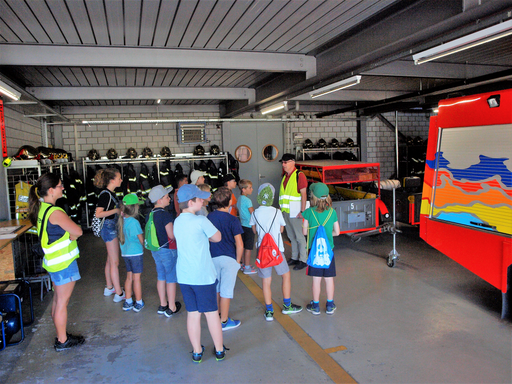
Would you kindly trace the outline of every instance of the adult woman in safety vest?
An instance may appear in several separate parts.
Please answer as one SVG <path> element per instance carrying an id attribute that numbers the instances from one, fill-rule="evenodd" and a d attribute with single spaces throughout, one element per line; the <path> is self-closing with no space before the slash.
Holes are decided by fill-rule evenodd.
<path id="1" fill-rule="evenodd" d="M 56 174 L 48 173 L 41 176 L 31 188 L 29 195 L 29 220 L 36 226 L 41 239 L 41 245 L 44 252 L 43 267 L 49 272 L 54 288 L 52 307 L 52 316 L 57 334 L 54 346 L 57 352 L 80 345 L 85 341 L 85 337 L 72 335 L 66 332 L 67 318 L 67 307 L 76 282 L 80 277 L 76 259 L 80 256 L 76 239 L 82 235 L 82 229 L 60 208 L 55 206 L 56 201 L 62 197 L 64 189 L 62 182 Z"/>

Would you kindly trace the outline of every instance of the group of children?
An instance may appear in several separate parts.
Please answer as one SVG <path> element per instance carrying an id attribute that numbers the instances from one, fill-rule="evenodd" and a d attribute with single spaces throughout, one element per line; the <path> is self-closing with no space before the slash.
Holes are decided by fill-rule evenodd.
<path id="1" fill-rule="evenodd" d="M 240 270 L 245 274 L 257 273 L 263 280 L 263 292 L 266 306 L 264 316 L 267 321 L 272 321 L 274 316 L 271 288 L 272 267 L 255 269 L 251 264 L 251 252 L 257 235 L 256 245 L 258 249 L 265 234 L 269 232 L 284 256 L 284 245 L 281 234 L 286 224 L 280 210 L 273 207 L 275 188 L 267 182 L 258 188 L 258 208 L 254 209 L 249 197 L 254 190 L 250 180 L 239 180 L 241 195 L 238 202 L 232 191 L 237 184 L 232 174 L 224 178 L 224 185 L 211 194 L 209 186 L 195 173 L 191 185 L 186 180 L 180 183 L 175 195 L 178 206 L 175 221 L 167 209 L 169 205 L 172 187 L 166 188 L 160 185 L 152 188 L 148 196 L 154 207 L 150 214 L 157 238 L 157 248 L 151 248 L 157 271 L 157 289 L 160 301 L 157 313 L 170 317 L 181 309 L 181 303 L 176 300 L 176 283 L 179 283 L 187 313 L 187 331 L 193 348 L 192 360 L 197 363 L 202 361 L 204 348 L 201 344 L 201 313 L 205 314 L 214 345 L 213 353 L 218 361 L 224 359 L 227 348 L 223 345 L 222 332 L 240 326 L 241 321 L 229 317 L 230 302 L 233 297 L 237 275 Z M 143 232 L 138 219 L 139 199 L 133 193 L 124 197 L 118 211 L 120 218 L 116 223 L 122 256 L 126 264 L 127 276 L 123 292 L 117 296 L 125 298 L 122 310 L 139 312 L 144 306 L 141 289 L 142 257 L 145 242 Z M 320 182 L 311 185 L 311 207 L 303 213 L 304 221 L 303 232 L 307 235 L 309 248 L 321 221 L 325 228 L 333 249 L 332 236 L 339 235 L 339 226 L 336 213 L 332 208 L 328 187 Z M 313 277 L 313 300 L 305 308 L 314 315 L 320 314 L 319 302 L 321 278 L 325 277 L 327 294 L 326 314 L 332 314 L 336 308 L 333 300 L 334 292 L 335 263 L 333 258 L 328 268 L 308 267 L 308 275 Z M 273 267 L 282 278 L 283 314 L 299 313 L 304 308 L 291 302 L 291 283 L 290 272 L 286 259 L 282 256 L 282 261 Z"/>

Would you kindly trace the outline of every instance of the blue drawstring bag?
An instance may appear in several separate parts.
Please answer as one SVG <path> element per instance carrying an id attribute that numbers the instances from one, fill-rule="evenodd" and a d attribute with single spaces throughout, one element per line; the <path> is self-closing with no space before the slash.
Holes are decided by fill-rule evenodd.
<path id="1" fill-rule="evenodd" d="M 307 264 L 312 267 L 317 268 L 326 269 L 330 266 L 333 256 L 333 252 L 330 246 L 329 240 L 327 237 L 326 232 L 324 226 L 329 219 L 333 211 L 332 207 L 331 210 L 323 225 L 319 225 L 312 243 L 311 246 L 310 252 L 308 256 Z M 318 225 L 319 224 L 318 220 L 314 214 L 314 211 L 312 211 L 316 221 Z"/>

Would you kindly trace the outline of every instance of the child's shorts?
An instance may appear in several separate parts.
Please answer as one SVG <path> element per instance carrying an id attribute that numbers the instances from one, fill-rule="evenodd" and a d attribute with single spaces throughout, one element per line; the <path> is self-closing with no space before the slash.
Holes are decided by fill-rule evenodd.
<path id="1" fill-rule="evenodd" d="M 152 251 L 152 255 L 155 261 L 157 273 L 157 280 L 164 280 L 168 283 L 176 283 L 177 281 L 176 269 L 177 257 L 177 250 L 175 249 L 162 248 L 156 251 Z"/>
<path id="2" fill-rule="evenodd" d="M 316 268 L 309 266 L 307 267 L 306 274 L 307 276 L 318 277 L 335 277 L 336 275 L 335 257 L 333 256 L 332 260 L 330 264 L 329 268 Z"/>
<path id="3" fill-rule="evenodd" d="M 81 279 L 76 259 L 68 266 L 68 267 L 60 271 L 56 272 L 49 272 L 50 278 L 54 285 L 58 286 L 66 284 Z"/>
<path id="4" fill-rule="evenodd" d="M 143 255 L 139 255 L 137 256 L 123 256 L 123 259 L 125 263 L 127 272 L 138 273 L 142 273 L 143 271 Z"/>
<path id="5" fill-rule="evenodd" d="M 180 289 L 182 294 L 186 309 L 189 312 L 195 312 L 206 313 L 216 311 L 218 310 L 216 288 L 218 281 L 210 285 L 194 285 L 180 284 Z"/>
<path id="6" fill-rule="evenodd" d="M 252 229 L 252 227 L 250 228 L 246 227 L 242 227 L 244 231 L 243 235 L 242 233 L 242 238 L 245 250 L 252 250 L 254 247 L 255 235 Z"/>
<path id="7" fill-rule="evenodd" d="M 272 268 L 275 268 L 276 273 L 280 276 L 290 271 L 285 257 L 283 255 L 283 261 L 278 265 L 274 267 L 270 267 L 261 269 L 262 268 L 258 269 L 258 276 L 262 278 L 268 278 L 272 276 Z"/>
<path id="8" fill-rule="evenodd" d="M 217 290 L 222 298 L 233 299 L 233 294 L 238 272 L 240 269 L 240 264 L 233 258 L 229 256 L 219 256 L 211 258 L 214 264 L 217 272 L 217 280 L 218 278 Z"/>
<path id="9" fill-rule="evenodd" d="M 105 243 L 108 242 L 112 241 L 118 237 L 118 235 L 116 225 L 116 220 L 111 220 L 105 219 L 102 228 L 100 232 L 101 237 Z"/>

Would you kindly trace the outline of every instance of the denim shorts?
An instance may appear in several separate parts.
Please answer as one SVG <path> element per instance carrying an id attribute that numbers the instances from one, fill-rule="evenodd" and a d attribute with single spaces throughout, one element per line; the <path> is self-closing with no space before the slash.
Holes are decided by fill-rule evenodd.
<path id="1" fill-rule="evenodd" d="M 247 227 L 242 227 L 244 231 L 242 235 L 242 239 L 244 244 L 244 249 L 247 250 L 252 250 L 254 247 L 255 235 L 252 229 L 252 226 L 251 228 Z"/>
<path id="2" fill-rule="evenodd" d="M 206 313 L 216 311 L 218 310 L 216 288 L 218 281 L 210 285 L 194 285 L 180 284 L 180 289 L 182 294 L 186 309 L 189 312 L 195 312 Z"/>
<path id="3" fill-rule="evenodd" d="M 78 267 L 76 258 L 68 267 L 60 271 L 56 272 L 49 272 L 50 277 L 54 285 L 58 286 L 66 284 L 75 281 L 79 280 L 81 278 Z"/>
<path id="4" fill-rule="evenodd" d="M 162 248 L 156 251 L 152 251 L 152 255 L 155 261 L 157 273 L 157 280 L 164 280 L 168 283 L 176 283 L 177 281 L 176 269 L 177 257 L 177 250 L 175 249 Z"/>
<path id="5" fill-rule="evenodd" d="M 102 238 L 104 242 L 108 242 L 112 241 L 118 237 L 116 224 L 117 222 L 117 216 L 116 219 L 111 220 L 105 219 L 100 233 L 101 237 Z"/>
<path id="6" fill-rule="evenodd" d="M 211 258 L 214 264 L 217 272 L 217 280 L 218 278 L 217 290 L 222 298 L 232 299 L 238 272 L 240 269 L 240 264 L 236 260 L 229 256 L 218 256 Z"/>
<path id="7" fill-rule="evenodd" d="M 290 271 L 285 257 L 283 257 L 283 261 L 279 264 L 277 266 L 264 268 L 262 269 L 258 269 L 258 276 L 262 278 L 268 278 L 272 276 L 272 268 L 275 268 L 277 274 L 280 276 Z"/>
<path id="8" fill-rule="evenodd" d="M 139 256 L 134 256 L 124 257 L 123 255 L 123 259 L 125 263 L 127 272 L 138 273 L 142 273 L 143 271 L 143 255 L 137 255 Z"/>

